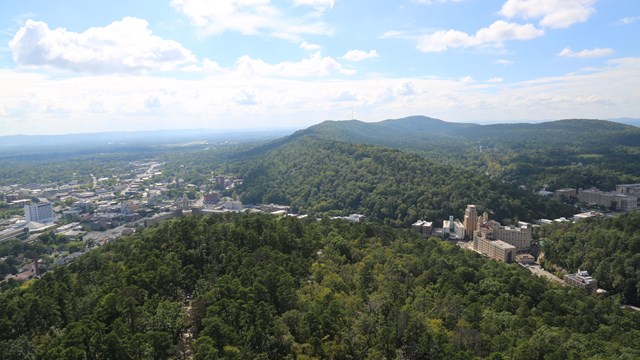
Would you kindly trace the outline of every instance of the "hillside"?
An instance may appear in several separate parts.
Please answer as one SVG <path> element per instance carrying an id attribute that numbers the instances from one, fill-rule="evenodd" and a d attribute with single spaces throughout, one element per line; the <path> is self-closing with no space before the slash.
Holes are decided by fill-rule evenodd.
<path id="1" fill-rule="evenodd" d="M 355 120 L 345 121 L 327 121 L 298 132 L 302 134 L 314 134 L 329 139 L 347 142 L 402 148 L 428 146 L 429 141 L 434 141 L 440 143 L 447 139 L 451 141 L 458 138 L 457 133 L 464 129 L 475 129 L 480 125 L 460 123 L 451 123 L 440 120 L 422 116 L 413 116 L 400 119 L 393 119 L 370 123 Z"/>
<path id="2" fill-rule="evenodd" d="M 548 260 L 572 272 L 580 270 L 586 270 L 598 280 L 600 287 L 610 290 L 614 294 L 621 296 L 623 303 L 640 306 L 640 213 L 635 212 L 611 219 L 596 218 L 584 220 L 574 224 L 556 224 L 542 229 L 541 236 L 545 237 L 545 253 Z"/>
<path id="3" fill-rule="evenodd" d="M 575 209 L 519 189 L 515 186 L 492 180 L 484 174 L 435 162 L 416 155 L 392 149 L 347 143 L 324 139 L 313 135 L 297 134 L 246 159 L 228 164 L 226 170 L 243 178 L 243 184 L 235 189 L 244 203 L 267 203 L 290 204 L 294 212 L 300 211 L 315 216 L 324 215 L 347 215 L 351 213 L 362 213 L 374 220 L 397 226 L 406 226 L 419 219 L 446 219 L 450 214 L 462 219 L 462 213 L 467 204 L 476 204 L 482 209 L 493 213 L 493 218 L 509 221 L 517 219 L 528 221 L 543 217 L 570 216 Z"/>
<path id="4" fill-rule="evenodd" d="M 442 143 L 451 142 L 485 142 L 497 145 L 518 143 L 553 144 L 609 144 L 613 141 L 620 144 L 620 140 L 636 145 L 640 143 L 640 128 L 611 121 L 582 119 L 561 120 L 534 124 L 523 123 L 513 124 L 509 123 L 486 125 L 480 125 L 469 123 L 453 123 L 422 116 L 412 116 L 399 119 L 391 119 L 378 122 L 346 121 L 326 121 L 299 132 L 305 134 L 314 134 L 330 139 L 341 141 L 386 146 L 400 148 L 429 146 L 430 142 Z"/>
<path id="5" fill-rule="evenodd" d="M 228 216 L 177 219 L 114 242 L 19 288 L 0 293 L 0 353 L 5 360 L 31 358 L 62 359 L 108 358 L 127 359 L 187 358 L 192 354 L 195 359 L 280 359 L 297 358 L 372 359 L 395 358 L 418 359 L 462 359 L 477 358 L 630 359 L 640 357 L 640 313 L 622 308 L 611 299 L 595 298 L 578 289 L 555 286 L 517 266 L 494 262 L 445 243 L 425 239 L 377 225 L 329 221 L 304 223 L 295 219 L 253 215 Z"/>
<path id="6" fill-rule="evenodd" d="M 505 124 L 483 125 L 452 123 L 420 116 L 370 123 L 357 121 L 325 122 L 298 132 L 293 136 L 314 135 L 325 139 L 395 148 L 415 153 L 429 159 L 455 167 L 467 167 L 477 171 L 488 172 L 493 178 L 536 190 L 546 185 L 551 189 L 568 187 L 583 188 L 594 186 L 607 190 L 614 189 L 616 183 L 640 182 L 640 165 L 636 160 L 640 147 L 640 128 L 610 121 L 573 119 L 533 124 Z"/>

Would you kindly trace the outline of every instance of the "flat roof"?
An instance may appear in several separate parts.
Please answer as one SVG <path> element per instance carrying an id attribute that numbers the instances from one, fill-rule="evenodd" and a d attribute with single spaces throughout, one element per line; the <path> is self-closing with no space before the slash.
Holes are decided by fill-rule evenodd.
<path id="1" fill-rule="evenodd" d="M 498 247 L 504 250 L 516 250 L 516 247 L 503 241 L 499 240 L 495 240 L 491 242 L 493 242 L 494 246 Z"/>

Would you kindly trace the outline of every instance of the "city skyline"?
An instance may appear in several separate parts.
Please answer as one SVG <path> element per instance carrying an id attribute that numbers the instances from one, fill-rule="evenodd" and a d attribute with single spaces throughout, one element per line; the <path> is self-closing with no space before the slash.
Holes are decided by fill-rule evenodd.
<path id="1" fill-rule="evenodd" d="M 505 0 L 497 1 L 458 0 L 379 2 L 316 0 L 228 0 L 222 1 L 180 0 L 92 3 L 35 0 L 0 4 L 0 80 L 4 85 L 0 90 L 0 135 L 25 134 L 47 134 L 201 128 L 226 129 L 302 128 L 329 119 L 381 120 L 419 114 L 454 122 L 507 122 L 552 120 L 567 118 L 600 118 L 640 117 L 639 91 L 640 51 L 633 43 L 640 29 L 640 4 L 619 0 Z"/>

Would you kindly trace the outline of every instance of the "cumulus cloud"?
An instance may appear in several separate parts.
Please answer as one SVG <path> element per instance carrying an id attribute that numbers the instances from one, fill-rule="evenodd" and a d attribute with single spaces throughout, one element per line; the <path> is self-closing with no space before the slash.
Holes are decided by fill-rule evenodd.
<path id="1" fill-rule="evenodd" d="M 569 47 L 562 49 L 562 51 L 558 53 L 558 56 L 565 57 L 591 58 L 596 57 L 602 57 L 612 55 L 614 52 L 614 50 L 610 48 L 601 48 L 587 49 L 579 51 L 572 51 Z"/>
<path id="2" fill-rule="evenodd" d="M 507 0 L 500 10 L 500 14 L 508 18 L 518 17 L 526 19 L 540 19 L 539 26 L 554 28 L 566 28 L 576 23 L 587 21 L 595 11 L 594 5 L 597 0 Z"/>
<path id="3" fill-rule="evenodd" d="M 367 52 L 360 50 L 354 49 L 346 52 L 342 57 L 346 60 L 355 62 L 360 61 L 367 59 L 373 58 L 377 58 L 380 56 L 379 55 L 375 49 Z"/>
<path id="4" fill-rule="evenodd" d="M 294 14 L 288 14 L 272 4 L 270 0 L 172 0 L 171 3 L 174 8 L 188 17 L 193 25 L 202 30 L 205 35 L 219 35 L 227 31 L 232 31 L 247 35 L 259 35 L 264 34 L 275 37 L 299 42 L 302 35 L 329 35 L 333 33 L 333 29 L 319 18 L 322 14 L 333 6 L 333 1 L 323 0 L 294 0 L 293 4 L 298 11 Z M 298 9 L 305 7 L 307 11 Z"/>
<path id="5" fill-rule="evenodd" d="M 270 64 L 260 59 L 254 59 L 247 55 L 241 57 L 235 62 L 234 70 L 242 74 L 247 77 L 265 76 L 288 77 L 314 77 L 325 76 L 334 74 L 353 75 L 356 71 L 344 67 L 332 57 L 324 57 L 318 52 L 309 57 L 297 62 L 291 62 L 287 61 L 274 64 Z"/>
<path id="6" fill-rule="evenodd" d="M 0 87 L 0 134 L 31 133 L 72 133 L 92 131 L 136 130 L 166 128 L 243 128 L 259 126 L 304 127 L 325 119 L 330 112 L 337 118 L 347 118 L 354 108 L 359 119 L 370 121 L 416 114 L 423 114 L 451 121 L 475 121 L 486 119 L 497 121 L 574 118 L 615 118 L 640 113 L 639 91 L 637 81 L 640 72 L 640 57 L 608 60 L 605 65 L 583 72 L 577 72 L 555 77 L 531 79 L 527 81 L 489 84 L 482 82 L 465 83 L 457 79 L 415 78 L 364 78 L 344 77 L 325 79 L 246 77 L 234 72 L 223 72 L 213 77 L 186 79 L 130 75 L 124 82 L 120 76 L 98 76 L 52 77 L 42 74 L 0 68 L 0 83 L 22 85 Z"/>
<path id="7" fill-rule="evenodd" d="M 501 77 L 494 77 L 487 80 L 487 83 L 501 83 L 505 80 Z"/>
<path id="8" fill-rule="evenodd" d="M 513 40 L 526 40 L 535 38 L 543 35 L 544 31 L 535 27 L 531 24 L 522 25 L 513 23 L 509 23 L 499 19 L 488 27 L 478 30 L 475 34 L 471 35 L 467 33 L 455 30 L 439 31 L 432 34 L 424 35 L 418 40 L 418 49 L 424 52 L 441 52 L 453 48 L 484 47 L 482 46 L 502 47 L 504 41 Z"/>
<path id="9" fill-rule="evenodd" d="M 130 17 L 126 17 L 103 27 L 93 27 L 81 33 L 72 32 L 62 28 L 51 30 L 45 22 L 28 20 L 15 35 L 9 44 L 15 62 L 20 65 L 29 66 L 43 66 L 88 73 L 135 73 L 159 70 L 171 70 L 181 65 L 187 64 L 195 61 L 195 56 L 176 41 L 164 39 L 152 34 L 146 20 Z"/>
<path id="10" fill-rule="evenodd" d="M 182 71 L 190 72 L 209 73 L 215 73 L 223 70 L 223 68 L 216 62 L 208 58 L 206 58 L 196 64 L 190 65 L 181 68 Z"/>

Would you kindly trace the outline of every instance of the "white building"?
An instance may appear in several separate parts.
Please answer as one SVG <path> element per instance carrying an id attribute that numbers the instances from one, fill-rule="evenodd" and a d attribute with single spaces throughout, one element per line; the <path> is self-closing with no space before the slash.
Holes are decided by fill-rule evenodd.
<path id="1" fill-rule="evenodd" d="M 52 223 L 55 221 L 53 211 L 52 204 L 49 202 L 45 202 L 43 203 L 36 203 L 29 205 L 25 205 L 24 209 L 25 213 L 25 220 L 28 222 L 32 221 L 42 223 Z"/>
<path id="2" fill-rule="evenodd" d="M 454 240 L 464 240 L 465 236 L 465 227 L 458 219 L 454 220 L 452 215 L 448 220 L 443 220 L 443 235 L 449 233 L 449 239 Z"/>

